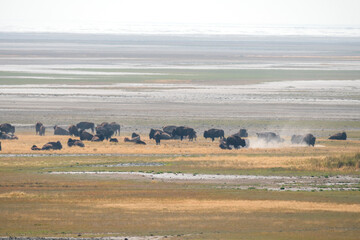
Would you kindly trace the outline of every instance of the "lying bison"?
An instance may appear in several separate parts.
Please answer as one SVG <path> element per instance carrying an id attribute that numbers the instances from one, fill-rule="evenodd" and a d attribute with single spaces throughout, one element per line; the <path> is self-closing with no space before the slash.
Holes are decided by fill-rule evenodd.
<path id="1" fill-rule="evenodd" d="M 12 125 L 8 123 L 3 123 L 5 124 L 0 124 L 0 132 L 9 133 L 10 133 L 14 134 L 15 132 L 15 126 L 12 126 Z"/>
<path id="2" fill-rule="evenodd" d="M 93 138 L 94 137 L 93 134 L 89 133 L 84 130 L 82 130 L 79 132 L 80 140 L 85 141 L 83 140 L 87 141 L 91 141 Z"/>
<path id="3" fill-rule="evenodd" d="M 100 134 L 96 134 L 96 136 L 95 134 L 91 140 L 93 142 L 100 142 L 101 140 L 101 142 L 105 140 L 105 139 L 104 135 Z"/>
<path id="4" fill-rule="evenodd" d="M 67 130 L 57 126 L 56 124 L 54 127 L 54 135 L 70 135 L 69 131 L 67 131 Z"/>
<path id="5" fill-rule="evenodd" d="M 18 137 L 13 134 L 3 133 L 5 132 L 0 132 L 0 139 L 13 140 L 18 140 Z"/>
<path id="6" fill-rule="evenodd" d="M 131 138 L 140 137 L 140 135 L 134 132 L 133 132 L 131 136 Z"/>
<path id="7" fill-rule="evenodd" d="M 280 136 L 275 133 L 271 132 L 264 132 L 260 133 L 256 133 L 259 140 L 263 140 L 267 142 L 266 143 L 274 142 L 279 143 L 284 141 L 285 140 L 280 137 Z"/>
<path id="8" fill-rule="evenodd" d="M 291 139 L 291 143 L 294 144 L 305 144 L 309 146 L 314 146 L 315 144 L 316 138 L 311 134 L 307 134 L 305 135 L 293 135 Z"/>
<path id="9" fill-rule="evenodd" d="M 75 136 L 79 137 L 79 132 L 78 128 L 74 125 L 70 125 L 68 128 L 68 131 L 71 136 Z"/>
<path id="10" fill-rule="evenodd" d="M 347 135 L 346 132 L 341 132 L 343 133 L 338 133 L 333 135 L 328 138 L 328 139 L 335 140 L 345 140 L 347 139 Z"/>
<path id="11" fill-rule="evenodd" d="M 43 145 L 43 147 L 41 149 L 39 148 L 35 145 L 34 144 L 31 148 L 31 150 L 61 150 L 62 148 L 62 143 L 61 145 L 60 141 L 56 141 L 58 142 L 48 142 L 47 144 Z"/>
<path id="12" fill-rule="evenodd" d="M 56 141 L 58 142 L 49 142 L 42 147 L 41 150 L 61 150 L 62 148 L 62 143 L 61 145 L 60 141 Z"/>
<path id="13" fill-rule="evenodd" d="M 179 136 L 180 136 L 180 139 L 183 140 L 183 138 L 187 136 L 189 139 L 189 141 L 191 141 L 195 138 L 196 140 L 196 131 L 192 128 L 187 127 L 183 126 L 180 126 L 175 128 L 172 133 L 172 137 Z"/>
<path id="14" fill-rule="evenodd" d="M 210 129 L 206 131 L 205 130 L 203 135 L 205 139 L 210 138 L 211 138 L 213 142 L 215 138 L 220 138 L 220 139 L 224 138 L 224 130 L 220 129 Z"/>
<path id="15" fill-rule="evenodd" d="M 109 142 L 113 142 L 118 143 L 119 142 L 117 138 L 110 138 Z"/>
<path id="16" fill-rule="evenodd" d="M 67 144 L 69 147 L 75 146 L 84 147 L 85 147 L 84 143 L 80 140 L 74 139 L 69 138 Z"/>
<path id="17" fill-rule="evenodd" d="M 130 139 L 126 137 L 124 138 L 124 142 L 131 142 L 136 144 L 145 145 L 147 144 L 143 141 L 139 139 L 141 138 L 140 137 L 132 138 Z"/>
<path id="18" fill-rule="evenodd" d="M 80 122 L 76 124 L 76 127 L 80 130 L 92 129 L 91 130 L 93 134 L 95 129 L 95 124 L 91 122 Z"/>

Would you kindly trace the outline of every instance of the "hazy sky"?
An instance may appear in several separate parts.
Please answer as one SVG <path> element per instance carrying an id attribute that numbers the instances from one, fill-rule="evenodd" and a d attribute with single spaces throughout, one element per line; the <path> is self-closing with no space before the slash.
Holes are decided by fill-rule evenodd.
<path id="1" fill-rule="evenodd" d="M 202 24 L 211 24 L 215 23 L 222 24 L 247 25 L 284 25 L 288 24 L 305 25 L 347 25 L 360 26 L 360 0 L 216 0 L 97 0 L 0 0 L 0 30 L 15 29 L 35 29 L 39 30 L 88 28 L 97 27 L 109 27 L 131 24 L 189 24 L 193 23 Z"/>

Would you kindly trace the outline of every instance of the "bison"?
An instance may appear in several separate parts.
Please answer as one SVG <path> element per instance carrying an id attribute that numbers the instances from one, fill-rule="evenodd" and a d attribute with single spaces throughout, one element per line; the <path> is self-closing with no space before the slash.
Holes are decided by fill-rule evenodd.
<path id="1" fill-rule="evenodd" d="M 80 140 L 85 141 L 83 140 L 90 141 L 92 140 L 94 136 L 90 133 L 89 133 L 84 130 L 82 130 L 79 132 Z"/>
<path id="2" fill-rule="evenodd" d="M 68 128 L 68 131 L 71 136 L 75 136 L 79 137 L 79 132 L 78 128 L 74 125 L 70 125 Z"/>
<path id="3" fill-rule="evenodd" d="M 211 138 L 213 142 L 215 138 L 220 138 L 220 139 L 224 138 L 224 130 L 220 129 L 210 129 L 206 131 L 205 130 L 203 135 L 205 139 L 210 138 Z"/>
<path id="4" fill-rule="evenodd" d="M 276 142 L 279 143 L 284 141 L 285 140 L 280 137 L 280 136 L 275 133 L 271 132 L 264 132 L 260 133 L 256 133 L 258 138 L 258 139 L 266 141 L 266 143 L 272 142 Z"/>
<path id="5" fill-rule="evenodd" d="M 92 129 L 91 130 L 93 134 L 95 129 L 95 124 L 91 122 L 80 122 L 76 124 L 76 127 L 80 130 Z"/>
<path id="6" fill-rule="evenodd" d="M 338 133 L 333 135 L 328 138 L 328 139 L 335 140 L 345 140 L 347 139 L 347 135 L 346 132 L 341 132 L 343 133 Z"/>
<path id="7" fill-rule="evenodd" d="M 56 141 L 58 142 L 49 142 L 42 147 L 41 150 L 61 150 L 62 148 L 62 143 L 61 145 L 60 141 Z"/>
<path id="8" fill-rule="evenodd" d="M 44 125 L 40 122 L 38 122 L 35 124 L 36 134 L 37 136 L 39 134 L 41 137 L 40 132 L 40 127 Z"/>
<path id="9" fill-rule="evenodd" d="M 314 146 L 315 144 L 316 138 L 311 134 L 306 134 L 305 136 L 303 135 L 293 135 L 291 139 L 291 143 L 294 144 L 305 144 L 309 146 Z"/>
<path id="10" fill-rule="evenodd" d="M 134 132 L 133 132 L 131 136 L 132 138 L 139 137 L 140 137 L 140 135 Z"/>
<path id="11" fill-rule="evenodd" d="M 247 137 L 248 137 L 248 133 L 246 129 L 240 129 L 239 132 L 236 133 L 231 136 Z"/>
<path id="12" fill-rule="evenodd" d="M 69 147 L 75 146 L 84 147 L 85 147 L 84 143 L 80 140 L 74 139 L 69 138 L 67 144 Z"/>
<path id="13" fill-rule="evenodd" d="M 31 150 L 36 151 L 40 151 L 41 149 L 35 145 L 34 144 L 31 148 Z"/>
<path id="14" fill-rule="evenodd" d="M 39 132 L 40 137 L 41 136 L 45 136 L 45 131 L 46 129 L 44 125 L 42 125 L 41 127 L 40 125 Z"/>
<path id="15" fill-rule="evenodd" d="M 196 140 L 196 133 L 194 129 L 188 127 L 182 126 L 175 128 L 172 133 L 172 137 L 179 136 L 182 141 L 184 137 L 187 136 L 188 136 L 190 141 L 191 141 L 195 138 Z"/>
<path id="16" fill-rule="evenodd" d="M 18 137 L 12 134 L 4 133 L 5 132 L 0 132 L 0 139 L 14 140 L 18 140 Z"/>
<path id="17" fill-rule="evenodd" d="M 96 133 L 98 134 L 102 134 L 106 139 L 107 140 L 113 136 L 114 135 L 114 131 L 111 125 L 107 123 L 102 123 L 102 124 L 96 127 Z"/>
<path id="18" fill-rule="evenodd" d="M 112 122 L 109 124 L 114 132 L 114 135 L 120 136 L 120 124 L 119 124 L 115 122 Z"/>
<path id="19" fill-rule="evenodd" d="M 70 135 L 69 131 L 67 131 L 67 130 L 57 126 L 56 124 L 54 127 L 54 135 Z"/>
<path id="20" fill-rule="evenodd" d="M 140 141 L 140 137 L 138 137 L 130 139 L 126 137 L 124 138 L 124 142 L 132 142 L 136 144 L 140 144 L 145 145 L 147 144 L 141 140 Z"/>
<path id="21" fill-rule="evenodd" d="M 14 134 L 15 132 L 15 126 L 12 126 L 12 125 L 8 123 L 3 123 L 5 124 L 0 124 L 0 132 L 9 133 Z"/>
<path id="22" fill-rule="evenodd" d="M 157 129 L 155 129 L 151 128 L 149 135 L 149 139 L 154 139 L 154 136 L 156 132 L 164 133 L 164 131 Z"/>
<path id="23" fill-rule="evenodd" d="M 1 141 L 0 143 L 0 152 L 1 150 Z"/>
<path id="24" fill-rule="evenodd" d="M 118 139 L 116 138 L 110 138 L 110 140 L 108 141 L 118 143 Z"/>
<path id="25" fill-rule="evenodd" d="M 173 130 L 177 128 L 177 126 L 171 125 L 167 125 L 169 126 L 164 126 L 162 129 L 164 130 L 162 131 L 170 135 L 172 134 Z"/>
<path id="26" fill-rule="evenodd" d="M 96 136 L 95 134 L 91 140 L 93 142 L 97 142 L 104 141 L 105 138 L 104 135 L 100 134 L 96 134 Z"/>

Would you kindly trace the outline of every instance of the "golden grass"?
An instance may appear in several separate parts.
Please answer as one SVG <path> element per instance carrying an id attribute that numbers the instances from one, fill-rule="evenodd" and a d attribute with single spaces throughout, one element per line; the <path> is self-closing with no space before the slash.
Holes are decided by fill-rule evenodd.
<path id="1" fill-rule="evenodd" d="M 208 200 L 186 199 L 179 200 L 153 199 L 127 199 L 126 202 L 108 203 L 96 203 L 92 202 L 91 205 L 97 208 L 118 208 L 131 211 L 162 211 L 162 210 L 183 212 L 186 211 L 209 211 L 232 212 L 244 212 L 269 211 L 284 212 L 307 211 L 320 211 L 343 212 L 347 212 L 360 213 L 360 204 L 349 204 L 327 203 L 296 201 L 268 200 Z"/>

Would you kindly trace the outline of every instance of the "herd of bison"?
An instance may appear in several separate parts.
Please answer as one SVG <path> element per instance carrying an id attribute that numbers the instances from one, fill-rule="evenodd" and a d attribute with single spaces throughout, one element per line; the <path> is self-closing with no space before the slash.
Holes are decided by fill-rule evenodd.
<path id="1" fill-rule="evenodd" d="M 67 130 L 58 126 L 54 126 L 54 135 L 65 135 L 77 137 L 80 139 L 75 139 L 69 138 L 67 144 L 70 147 L 74 146 L 83 147 L 86 145 L 82 141 L 90 141 L 97 142 L 107 140 L 111 142 L 118 142 L 118 139 L 114 136 L 120 136 L 120 125 L 115 122 L 110 123 L 104 122 L 95 127 L 95 124 L 91 122 L 79 122 L 78 124 L 69 126 Z M 204 131 L 203 135 L 205 139 L 210 138 L 213 142 L 215 138 L 219 138 L 219 147 L 222 149 L 236 149 L 249 147 L 251 142 L 247 139 L 248 133 L 246 129 L 240 129 L 240 131 L 226 138 L 223 130 L 214 128 Z M 161 129 L 151 129 L 149 135 L 149 139 L 154 139 L 157 145 L 159 145 L 161 140 L 176 139 L 182 140 L 186 138 L 192 141 L 197 137 L 196 132 L 193 128 L 182 126 L 166 126 Z M 0 124 L 0 139 L 5 139 L 14 140 L 19 139 L 15 134 L 15 126 L 8 123 Z M 291 139 L 291 144 L 301 144 L 311 146 L 315 145 L 316 138 L 311 134 L 307 134 L 305 135 L 293 135 Z M 280 143 L 285 141 L 278 134 L 271 132 L 262 132 L 260 133 L 256 133 L 259 140 L 263 140 L 267 143 Z M 62 145 L 60 141 L 55 142 L 49 142 L 42 146 L 41 148 L 35 145 L 30 148 L 33 150 L 58 150 L 62 149 Z M 140 135 L 136 133 L 132 133 L 131 137 L 125 137 L 123 141 L 146 145 L 146 143 L 140 139 Z M 36 135 L 44 136 L 46 129 L 42 123 L 38 122 L 35 125 Z M 348 135 L 344 132 L 331 135 L 328 139 L 341 140 L 346 140 Z M 0 143 L 0 152 L 1 150 L 1 141 Z"/>

